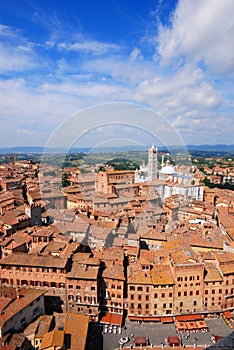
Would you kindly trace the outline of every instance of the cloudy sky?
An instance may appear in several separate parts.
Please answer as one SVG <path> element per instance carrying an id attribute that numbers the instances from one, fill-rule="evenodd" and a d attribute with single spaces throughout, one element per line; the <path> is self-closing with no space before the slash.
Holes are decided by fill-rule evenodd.
<path id="1" fill-rule="evenodd" d="M 52 0 L 48 1 L 30 0 L 0 0 L 0 112 L 1 130 L 0 147 L 19 146 L 23 145 L 44 146 L 52 134 L 61 127 L 65 121 L 81 111 L 96 105 L 118 102 L 140 106 L 154 111 L 164 118 L 169 124 L 183 139 L 186 144 L 221 143 L 234 143 L 234 91 L 233 87 L 234 69 L 234 0 L 177 0 Z M 155 128 L 158 120 L 147 117 L 147 129 Z M 145 118 L 141 108 L 140 113 L 136 118 Z M 97 123 L 103 119 L 97 114 Z"/>

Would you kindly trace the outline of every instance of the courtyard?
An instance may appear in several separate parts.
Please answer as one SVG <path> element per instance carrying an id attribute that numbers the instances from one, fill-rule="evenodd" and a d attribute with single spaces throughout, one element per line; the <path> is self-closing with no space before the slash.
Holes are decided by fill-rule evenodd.
<path id="1" fill-rule="evenodd" d="M 137 336 L 148 337 L 150 344 L 156 345 L 160 345 L 165 344 L 165 339 L 169 336 L 178 336 L 174 324 L 169 324 L 155 323 L 151 322 L 142 324 L 133 322 L 127 322 L 125 327 L 122 330 L 122 334 L 105 333 L 103 336 L 103 350 L 111 350 L 120 348 L 119 339 L 128 337 L 129 341 L 125 344 L 129 346 L 134 344 L 134 337 Z M 193 333 L 189 333 L 185 332 L 179 335 L 182 341 L 182 344 L 195 346 L 195 345 L 205 345 L 207 346 L 212 344 L 211 338 L 212 334 L 220 336 L 225 336 L 232 332 L 232 331 L 227 325 L 222 318 L 205 318 L 206 323 L 210 330 L 204 333 L 200 331 Z"/>

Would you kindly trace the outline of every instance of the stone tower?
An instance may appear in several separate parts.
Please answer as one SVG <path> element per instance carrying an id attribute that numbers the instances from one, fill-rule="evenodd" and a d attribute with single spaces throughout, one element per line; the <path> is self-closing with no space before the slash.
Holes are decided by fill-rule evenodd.
<path id="1" fill-rule="evenodd" d="M 148 150 L 148 180 L 151 181 L 152 181 L 157 178 L 158 172 L 158 151 L 157 147 L 153 146 L 155 145 L 153 143 L 152 145 Z"/>
<path id="2" fill-rule="evenodd" d="M 25 213 L 30 219 L 31 220 L 30 225 L 33 226 L 41 226 L 42 224 L 41 213 L 42 215 L 42 210 L 40 205 L 36 203 L 34 203 L 30 205 L 29 204 L 25 204 Z"/>

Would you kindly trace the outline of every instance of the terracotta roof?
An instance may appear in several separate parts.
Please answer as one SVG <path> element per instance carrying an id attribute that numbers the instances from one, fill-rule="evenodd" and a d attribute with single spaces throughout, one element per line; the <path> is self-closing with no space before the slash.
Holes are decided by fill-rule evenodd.
<path id="1" fill-rule="evenodd" d="M 141 235 L 142 240 L 143 239 L 154 240 L 159 241 L 157 240 L 163 241 L 167 241 L 167 239 L 165 233 L 164 234 L 160 232 L 156 229 L 148 229 L 146 232 Z"/>
<path id="2" fill-rule="evenodd" d="M 233 274 L 234 272 L 234 265 L 233 260 L 232 262 L 223 264 L 220 264 L 220 268 L 222 272 L 224 275 L 229 274 Z"/>
<path id="3" fill-rule="evenodd" d="M 55 324 L 56 329 L 60 329 L 63 328 L 64 335 L 65 334 L 69 334 L 71 339 L 70 346 L 69 350 L 84 350 L 85 348 L 89 322 L 89 316 L 69 313 L 61 313 L 63 314 L 54 313 L 55 319 Z"/>
<path id="4" fill-rule="evenodd" d="M 107 278 L 111 279 L 120 280 L 124 281 L 125 280 L 124 271 L 124 267 L 122 265 L 116 264 L 110 264 L 110 266 L 106 267 L 106 268 L 103 272 L 102 276 L 103 278 Z"/>
<path id="5" fill-rule="evenodd" d="M 62 259 L 58 257 L 48 256 L 39 256 L 31 254 L 23 253 L 14 253 L 0 260 L 0 264 L 3 265 L 10 265 L 23 266 L 44 267 L 50 267 L 65 268 L 67 264 L 68 260 L 66 259 Z"/>
<path id="6" fill-rule="evenodd" d="M 205 273 L 204 282 L 214 282 L 219 281 L 221 282 L 223 280 L 222 277 L 219 272 L 217 268 L 214 264 L 205 264 Z"/>
<path id="7" fill-rule="evenodd" d="M 186 250 L 182 249 L 176 252 L 171 254 L 171 257 L 175 265 L 188 264 L 195 264 L 199 261 L 198 260 L 194 253 L 189 249 Z"/>
<path id="8" fill-rule="evenodd" d="M 44 294 L 46 292 L 41 290 L 35 290 L 31 289 L 29 290 L 22 290 L 21 292 L 21 296 L 22 297 L 14 299 L 7 307 L 6 306 L 0 317 L 0 325 L 2 325 L 16 314 L 22 310 L 26 307 L 33 301 Z"/>
<path id="9" fill-rule="evenodd" d="M 144 272 L 141 268 L 141 270 L 134 271 L 131 265 L 130 265 L 128 269 L 128 284 L 137 284 L 152 285 L 151 276 L 150 272 Z"/>
<path id="10" fill-rule="evenodd" d="M 102 252 L 100 260 L 103 261 L 115 261 L 119 260 L 119 261 L 123 262 L 124 258 L 124 253 L 122 249 L 123 248 L 115 247 L 108 247 Z"/>
<path id="11" fill-rule="evenodd" d="M 67 316 L 65 327 L 65 333 L 67 334 L 71 334 L 71 344 L 70 348 L 71 350 L 75 350 L 79 349 L 80 350 L 84 350 L 85 348 L 89 322 L 89 316 L 68 313 Z"/>
<path id="12" fill-rule="evenodd" d="M 234 259 L 234 254 L 232 253 L 226 252 L 222 251 L 224 252 L 213 252 L 213 253 L 218 261 L 219 261 L 220 264 L 229 262 L 232 263 L 233 263 Z"/>
<path id="13" fill-rule="evenodd" d="M 155 285 L 170 285 L 174 284 L 174 282 L 172 274 L 169 266 L 167 265 L 154 265 L 153 269 L 151 270 L 151 274 L 152 284 Z"/>
<path id="14" fill-rule="evenodd" d="M 64 344 L 64 335 L 65 335 L 64 331 L 60 330 L 54 330 L 50 332 L 44 334 L 40 347 L 41 350 L 49 348 L 47 349 L 49 349 L 52 347 L 60 347 L 62 348 Z"/>
<path id="15" fill-rule="evenodd" d="M 87 269 L 86 264 L 83 268 L 80 263 L 74 262 L 72 266 L 72 270 L 68 273 L 67 274 L 67 278 L 75 279 L 79 279 L 94 280 L 96 281 L 98 276 L 98 269 L 97 267 L 93 268 L 88 268 Z"/>

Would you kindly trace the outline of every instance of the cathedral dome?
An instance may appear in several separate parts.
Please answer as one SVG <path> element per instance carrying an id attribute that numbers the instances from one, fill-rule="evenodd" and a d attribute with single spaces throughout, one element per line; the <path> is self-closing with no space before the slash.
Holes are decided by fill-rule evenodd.
<path id="1" fill-rule="evenodd" d="M 160 171 L 161 174 L 168 175 L 176 174 L 176 172 L 174 168 L 172 167 L 174 166 L 169 165 L 165 165 Z"/>

